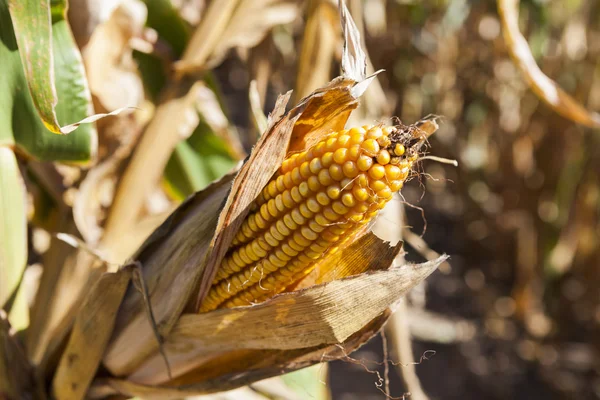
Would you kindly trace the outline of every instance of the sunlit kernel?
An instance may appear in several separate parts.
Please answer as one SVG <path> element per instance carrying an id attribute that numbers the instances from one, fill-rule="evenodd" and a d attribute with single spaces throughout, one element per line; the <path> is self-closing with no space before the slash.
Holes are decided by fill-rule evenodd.
<path id="1" fill-rule="evenodd" d="M 345 162 L 348 158 L 348 149 L 346 148 L 340 148 L 335 151 L 333 155 L 333 159 L 337 164 L 341 164 Z"/>
<path id="2" fill-rule="evenodd" d="M 315 196 L 318 203 L 324 206 L 329 205 L 330 201 L 330 199 L 326 193 L 324 192 L 320 192 Z"/>
<path id="3" fill-rule="evenodd" d="M 333 164 L 334 159 L 333 158 L 333 152 L 326 152 L 321 158 L 321 163 L 324 168 L 328 168 L 329 166 Z"/>
<path id="4" fill-rule="evenodd" d="M 367 171 L 373 164 L 373 160 L 371 157 L 364 155 L 360 155 L 356 163 L 359 170 L 362 171 Z"/>
<path id="5" fill-rule="evenodd" d="M 315 158 L 310 161 L 309 166 L 310 171 L 314 174 L 317 175 L 322 168 L 321 158 Z"/>
<path id="6" fill-rule="evenodd" d="M 355 198 L 359 201 L 364 202 L 368 200 L 369 196 L 369 192 L 367 189 L 356 186 L 352 189 L 352 192 Z"/>
<path id="7" fill-rule="evenodd" d="M 359 174 L 359 170 L 356 165 L 357 164 L 352 161 L 347 161 L 342 165 L 344 175 L 349 178 L 353 178 L 355 177 Z"/>
<path id="8" fill-rule="evenodd" d="M 383 136 L 383 132 L 381 128 L 381 127 L 376 126 L 368 130 L 365 136 L 366 139 L 377 139 Z"/>
<path id="9" fill-rule="evenodd" d="M 341 191 L 340 190 L 340 186 L 336 185 L 332 185 L 327 188 L 327 196 L 331 199 L 337 199 L 340 195 Z"/>
<path id="10" fill-rule="evenodd" d="M 376 156 L 380 150 L 380 147 L 378 143 L 375 139 L 366 139 L 361 145 L 361 149 L 363 150 L 365 154 L 372 156 Z"/>
<path id="11" fill-rule="evenodd" d="M 306 205 L 307 209 L 312 213 L 320 212 L 321 207 L 318 201 L 314 198 L 311 198 L 307 200 Z M 301 204 L 300 208 L 301 214 L 302 212 L 302 205 Z M 308 217 L 302 213 L 305 217 L 309 218 L 313 216 L 312 215 Z"/>
<path id="12" fill-rule="evenodd" d="M 375 180 L 370 182 L 369 186 L 373 191 L 377 192 L 388 186 L 385 181 L 379 180 Z"/>
<path id="13" fill-rule="evenodd" d="M 381 179 L 385 177 L 385 167 L 381 165 L 377 164 L 375 164 L 369 169 L 368 173 L 371 178 L 376 179 Z"/>
<path id="14" fill-rule="evenodd" d="M 320 171 L 319 172 L 317 177 L 318 179 L 320 184 L 324 186 L 326 186 L 330 185 L 333 181 L 328 169 L 324 169 Z"/>
<path id="15" fill-rule="evenodd" d="M 361 146 L 357 144 L 352 146 L 348 149 L 347 158 L 347 159 L 352 161 L 356 161 L 361 154 L 362 152 Z"/>
<path id="16" fill-rule="evenodd" d="M 353 207 L 356 205 L 356 201 L 353 195 L 349 193 L 344 193 L 341 198 L 341 202 L 347 207 Z"/>
<path id="17" fill-rule="evenodd" d="M 342 148 L 347 147 L 350 140 L 351 139 L 349 135 L 342 135 L 338 137 L 337 142 L 337 147 Z"/>
<path id="18" fill-rule="evenodd" d="M 338 214 L 344 214 L 348 212 L 349 210 L 347 207 L 342 204 L 343 203 L 339 201 L 335 201 L 332 205 L 332 209 Z"/>
<path id="19" fill-rule="evenodd" d="M 341 165 L 337 164 L 334 164 L 329 167 L 329 172 L 331 177 L 335 180 L 339 181 L 345 178 Z"/>
<path id="20" fill-rule="evenodd" d="M 399 167 L 392 165 L 387 165 L 384 167 L 385 171 L 385 175 L 388 180 L 396 180 L 400 178 L 401 174 L 401 170 Z"/>
<path id="21" fill-rule="evenodd" d="M 311 174 L 310 166 L 309 162 L 306 161 L 302 163 L 300 167 L 300 172 L 303 177 L 306 178 L 310 177 L 312 173 Z"/>
<path id="22" fill-rule="evenodd" d="M 386 150 L 381 150 L 377 155 L 377 163 L 383 165 L 389 164 L 391 157 L 388 151 Z"/>
<path id="23" fill-rule="evenodd" d="M 318 191 L 321 187 L 321 185 L 319 181 L 317 176 L 312 176 L 308 178 L 307 183 L 310 190 L 314 192 Z"/>

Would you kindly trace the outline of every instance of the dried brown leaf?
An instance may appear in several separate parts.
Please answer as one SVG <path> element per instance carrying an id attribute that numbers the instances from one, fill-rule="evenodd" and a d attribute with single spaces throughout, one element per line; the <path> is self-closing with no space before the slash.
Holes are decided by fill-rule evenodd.
<path id="1" fill-rule="evenodd" d="M 83 399 L 100 363 L 113 328 L 117 311 L 131 279 L 133 266 L 128 266 L 114 273 L 104 273 L 90 290 L 79 310 L 65 350 L 62 355 L 52 383 L 52 392 L 56 399 L 67 399 L 74 400 Z"/>
<path id="2" fill-rule="evenodd" d="M 234 174 L 231 173 L 186 200 L 144 243 L 132 259 L 141 263 L 144 277 L 150 296 L 150 302 L 161 335 L 166 335 L 177 320 L 198 282 L 203 271 L 203 263 L 211 241 L 211 235 L 217 224 L 218 215 L 230 189 Z M 157 347 L 156 341 L 147 317 L 143 300 L 138 291 L 130 288 L 119 311 L 113 337 L 108 347 L 103 364 L 115 375 L 130 374 L 141 361 Z"/>
<path id="3" fill-rule="evenodd" d="M 6 315 L 3 310 L 0 310 L 0 398 L 13 399 L 31 398 L 34 386 L 32 374 L 33 370 L 28 361 L 24 351 L 9 323 Z"/>

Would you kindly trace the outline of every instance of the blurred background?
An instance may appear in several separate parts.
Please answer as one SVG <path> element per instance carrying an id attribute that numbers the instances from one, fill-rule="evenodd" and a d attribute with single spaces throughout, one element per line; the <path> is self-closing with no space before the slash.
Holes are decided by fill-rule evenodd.
<path id="1" fill-rule="evenodd" d="M 431 114 L 439 115 L 440 129 L 430 140 L 432 155 L 458 160 L 458 167 L 428 160 L 422 163 L 419 178 L 410 182 L 397 200 L 398 212 L 382 217 L 404 237 L 407 261 L 420 261 L 446 252 L 452 259 L 410 295 L 387 331 L 347 359 L 331 363 L 327 383 L 335 400 L 368 399 L 397 398 L 438 399 L 600 399 L 600 138 L 597 128 L 582 126 L 554 111 L 531 88 L 531 84 L 511 57 L 495 1 L 347 0 L 347 4 L 363 36 L 371 72 L 384 69 L 362 98 L 361 107 L 353 114 L 350 124 L 393 123 L 395 117 L 408 124 Z M 114 235 L 125 252 L 138 244 L 189 194 L 201 189 L 246 156 L 255 143 L 278 94 L 294 89 L 291 105 L 338 75 L 342 44 L 337 1 L 221 0 L 70 0 L 69 20 L 83 57 L 96 113 L 128 106 L 138 107 L 134 113 L 98 121 L 98 157 L 88 170 L 58 165 L 56 171 L 72 199 L 74 220 L 86 242 L 94 244 L 102 231 L 127 232 L 126 236 Z M 600 2 L 589 0 L 526 0 L 519 5 L 520 28 L 540 69 L 587 110 L 600 110 Z M 35 207 L 36 228 L 31 233 L 37 254 L 44 254 L 49 239 L 43 232 L 63 229 L 52 213 L 48 172 L 31 165 L 28 185 Z M 387 383 L 384 358 L 402 364 L 389 367 Z M 28 276 L 34 275 L 36 259 L 31 259 Z M 107 221 L 107 206 L 114 204 Z M 142 221 L 133 230 L 132 220 Z M 141 216 L 130 210 L 143 209 Z"/>

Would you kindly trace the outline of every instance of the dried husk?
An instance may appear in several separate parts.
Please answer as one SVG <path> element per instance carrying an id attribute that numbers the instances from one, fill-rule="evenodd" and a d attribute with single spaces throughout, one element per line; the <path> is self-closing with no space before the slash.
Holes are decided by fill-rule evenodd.
<path id="1" fill-rule="evenodd" d="M 74 328 L 78 337 L 68 344 L 61 361 L 62 368 L 52 384 L 56 394 L 71 382 L 89 382 L 92 368 L 71 368 L 69 357 L 90 357 L 88 365 L 99 362 L 100 351 L 85 355 L 85 346 L 94 336 L 85 329 L 85 322 L 98 318 L 94 323 L 114 324 L 114 329 L 102 358 L 103 365 L 113 377 L 95 379 L 87 396 L 97 398 L 118 394 L 148 398 L 177 398 L 232 389 L 272 376 L 332 359 L 343 357 L 369 339 L 380 329 L 403 294 L 435 270 L 445 257 L 422 265 L 391 267 L 402 246 L 391 247 L 365 230 L 337 256 L 323 259 L 317 273 L 292 292 L 285 293 L 259 305 L 221 310 L 198 314 L 198 309 L 234 236 L 249 211 L 249 207 L 289 152 L 305 149 L 331 131 L 343 129 L 352 110 L 358 106 L 358 98 L 374 77 L 365 78 L 365 58 L 357 31 L 342 2 L 342 21 L 346 42 L 343 55 L 343 75 L 307 97 L 285 114 L 285 109 L 290 93 L 280 97 L 269 119 L 267 129 L 244 164 L 210 186 L 190 197 L 151 235 L 131 259 L 140 265 L 148 296 L 144 296 L 131 282 L 120 305 L 101 306 L 102 293 L 91 291 L 85 304 L 94 306 L 81 311 Z M 154 330 L 148 314 L 149 305 L 156 324 Z M 158 345 L 157 332 L 164 344 Z M 128 270 L 122 269 L 116 274 L 126 274 Z"/>

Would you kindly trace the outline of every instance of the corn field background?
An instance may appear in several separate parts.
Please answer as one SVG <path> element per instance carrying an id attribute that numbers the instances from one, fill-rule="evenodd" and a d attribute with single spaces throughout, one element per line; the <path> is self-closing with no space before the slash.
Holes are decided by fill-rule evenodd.
<path id="1" fill-rule="evenodd" d="M 429 140 L 432 154 L 458 163 L 426 161 L 417 165 L 418 177 L 407 183 L 379 217 L 373 231 L 388 240 L 403 239 L 406 261 L 420 263 L 448 254 L 435 273 L 410 291 L 379 334 L 353 353 L 337 355 L 338 359 L 205 398 L 219 399 L 553 399 L 600 399 L 600 106 L 600 2 L 592 0 L 465 1 L 347 0 L 346 4 L 357 27 L 367 59 L 367 76 L 382 69 L 363 96 L 347 125 L 413 123 L 431 114 L 437 117 L 439 129 Z M 0 0 L 0 224 L 0 266 L 23 265 L 21 270 L 0 269 L 0 345 L 15 340 L 33 365 L 43 365 L 35 387 L 49 385 L 66 339 L 56 339 L 71 306 L 100 274 L 98 264 L 121 266 L 184 200 L 227 174 L 247 158 L 271 120 L 266 120 L 280 95 L 292 90 L 290 104 L 295 104 L 339 75 L 344 45 L 338 1 L 322 0 L 69 0 L 44 2 L 51 9 L 54 59 L 47 65 L 23 62 L 25 72 L 35 70 L 37 91 L 51 86 L 39 72 L 50 69 L 56 77 L 58 105 L 33 101 L 14 88 L 25 81 L 17 56 L 26 40 L 43 41 L 24 13 L 9 0 Z M 2 371 L 19 369 L 4 346 L 0 364 L 0 399 L 12 399 Z M 97 398 L 103 398 L 99 383 L 110 374 L 118 356 L 108 352 L 94 379 Z M 113 114 L 71 130 L 68 125 L 102 112 Z M 9 35 L 11 16 L 16 42 Z"/>

